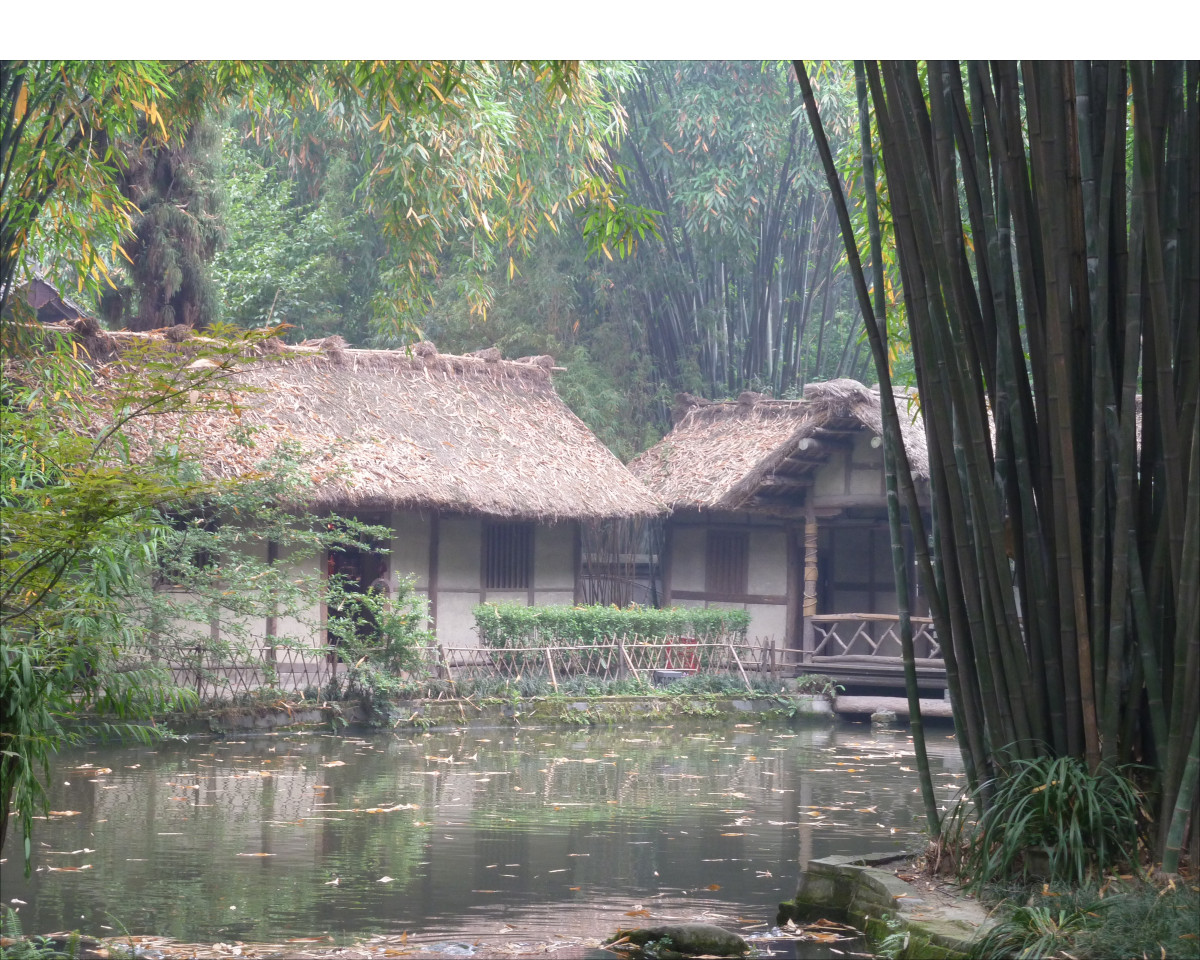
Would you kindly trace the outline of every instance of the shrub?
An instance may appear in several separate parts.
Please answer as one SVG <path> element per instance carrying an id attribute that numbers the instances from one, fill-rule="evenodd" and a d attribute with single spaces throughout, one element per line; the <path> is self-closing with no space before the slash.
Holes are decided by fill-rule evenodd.
<path id="1" fill-rule="evenodd" d="M 524 606 L 488 603 L 477 606 L 474 611 L 477 632 L 484 646 L 501 649 L 517 647 L 582 646 L 610 643 L 621 637 L 646 641 L 691 638 L 704 642 L 722 642 L 745 643 L 750 617 L 744 610 L 689 608 L 660 609 L 641 607 L 618 608 L 614 606 Z"/>

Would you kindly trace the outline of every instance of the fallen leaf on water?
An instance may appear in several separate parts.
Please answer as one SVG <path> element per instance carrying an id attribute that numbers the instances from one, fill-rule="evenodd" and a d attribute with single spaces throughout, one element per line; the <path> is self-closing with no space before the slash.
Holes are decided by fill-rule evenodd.
<path id="1" fill-rule="evenodd" d="M 251 852 L 247 853 L 240 853 L 235 856 L 239 857 L 272 857 L 277 855 L 273 853 L 263 852 Z"/>
<path id="2" fill-rule="evenodd" d="M 64 867 L 58 867 L 48 866 L 46 869 L 51 872 L 78 872 L 92 869 L 91 863 L 77 867 L 72 866 Z"/>
<path id="3" fill-rule="evenodd" d="M 48 816 L 54 816 L 65 817 L 79 815 L 80 811 L 73 810 L 53 811 L 48 811 Z"/>
<path id="4" fill-rule="evenodd" d="M 346 765 L 344 761 L 335 760 L 329 762 L 321 763 L 320 766 L 327 768 L 338 767 Z"/>
<path id="5" fill-rule="evenodd" d="M 721 836 L 726 837 L 742 836 L 746 835 L 742 832 L 726 832 L 721 834 Z"/>
<path id="6" fill-rule="evenodd" d="M 577 886 L 573 886 L 568 888 L 571 891 L 580 891 L 581 887 Z"/>
<path id="7" fill-rule="evenodd" d="M 628 911 L 623 915 L 633 917 L 648 917 L 651 915 L 649 910 L 645 909 L 638 909 L 634 910 Z"/>
<path id="8" fill-rule="evenodd" d="M 395 879 L 386 875 L 375 882 L 382 883 L 389 883 L 394 881 Z"/>
<path id="9" fill-rule="evenodd" d="M 713 883 L 703 888 L 709 891 L 718 891 L 722 888 L 719 884 Z"/>

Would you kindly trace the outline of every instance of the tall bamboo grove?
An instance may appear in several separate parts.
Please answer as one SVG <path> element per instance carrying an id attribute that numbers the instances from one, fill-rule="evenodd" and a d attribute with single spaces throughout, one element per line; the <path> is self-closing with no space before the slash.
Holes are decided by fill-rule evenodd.
<path id="1" fill-rule="evenodd" d="M 1153 855 L 1167 873 L 1176 870 L 1188 815 L 1195 816 L 1200 728 L 1200 89 L 1200 62 L 928 62 L 859 63 L 873 256 L 878 264 L 881 232 L 894 236 L 929 448 L 933 510 L 918 562 L 943 646 L 962 750 L 973 786 L 996 774 L 996 757 L 1077 756 L 1092 766 L 1137 762 L 1147 767 Z M 881 385 L 890 388 L 882 299 L 875 304 L 856 248 L 840 180 L 833 169 L 808 75 L 800 62 L 795 65 L 816 139 L 823 152 Z M 898 496 L 916 530 L 921 520 L 898 432 L 900 411 L 882 389 Z M 882 168 L 876 185 L 869 160 Z"/>

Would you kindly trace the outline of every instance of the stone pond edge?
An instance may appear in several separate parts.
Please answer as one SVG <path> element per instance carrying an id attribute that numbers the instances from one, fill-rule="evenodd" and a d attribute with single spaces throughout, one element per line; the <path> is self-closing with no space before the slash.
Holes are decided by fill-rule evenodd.
<path id="1" fill-rule="evenodd" d="M 627 696 L 578 698 L 538 697 L 513 701 L 427 700 L 400 701 L 390 704 L 387 717 L 373 716 L 357 701 L 296 704 L 233 705 L 166 717 L 164 725 L 177 734 L 227 734 L 264 733 L 294 727 L 326 727 L 336 731 L 347 727 L 430 730 L 469 727 L 519 726 L 524 724 L 578 726 L 615 724 L 632 721 L 670 721 L 689 718 L 769 720 L 815 719 L 832 721 L 835 716 L 830 698 L 820 695 L 757 697 L 679 697 Z"/>
<path id="2" fill-rule="evenodd" d="M 875 947 L 892 934 L 907 934 L 907 945 L 894 956 L 927 960 L 959 960 L 969 955 L 970 944 L 988 924 L 987 916 L 976 901 L 963 899 L 952 906 L 931 907 L 917 888 L 883 867 L 905 863 L 912 855 L 907 853 L 886 852 L 855 856 L 833 856 L 809 861 L 802 875 L 795 900 L 781 902 L 777 923 L 783 926 L 789 919 L 798 924 L 824 918 L 850 924 L 864 931 Z"/>

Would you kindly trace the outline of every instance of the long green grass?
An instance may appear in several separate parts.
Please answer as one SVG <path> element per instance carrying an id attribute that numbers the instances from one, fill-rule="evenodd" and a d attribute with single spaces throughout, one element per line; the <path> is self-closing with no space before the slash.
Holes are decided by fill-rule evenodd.
<path id="1" fill-rule="evenodd" d="M 1128 774 L 1131 770 L 1104 765 L 1092 773 L 1084 761 L 1070 757 L 1009 760 L 1002 775 L 982 786 L 973 799 L 982 812 L 974 825 L 964 825 L 963 816 L 946 818 L 950 846 L 965 840 L 967 849 L 960 870 L 971 886 L 1010 880 L 1044 879 L 1082 885 L 1123 863 L 1136 863 L 1140 793 Z"/>
<path id="2" fill-rule="evenodd" d="M 1061 956 L 1084 960 L 1149 957 L 1155 960 L 1200 960 L 1200 896 L 1194 888 L 1178 884 L 1162 888 L 1135 880 L 1115 885 L 1111 880 L 1100 886 L 1093 884 L 1081 889 L 1060 885 L 1005 889 L 1006 898 L 994 910 L 999 922 L 972 944 L 970 956 L 979 960 L 998 958 L 1035 958 Z M 989 888 L 984 895 L 997 894 L 997 888 Z"/>

